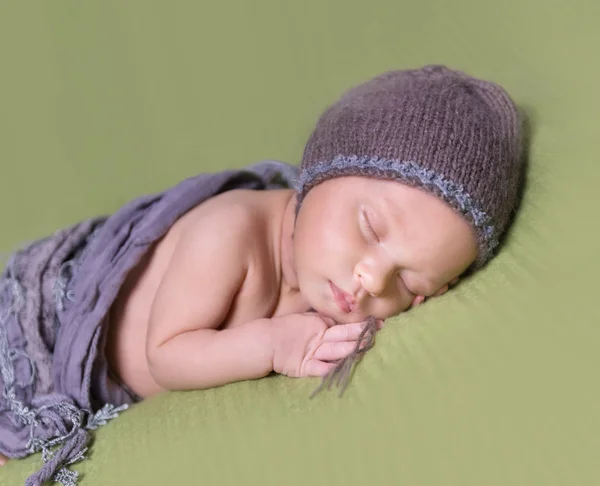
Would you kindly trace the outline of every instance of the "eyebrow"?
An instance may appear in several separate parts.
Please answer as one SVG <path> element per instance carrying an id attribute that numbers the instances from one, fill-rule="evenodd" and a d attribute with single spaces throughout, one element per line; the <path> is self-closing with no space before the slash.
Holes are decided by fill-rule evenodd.
<path id="1" fill-rule="evenodd" d="M 392 202 L 390 198 L 384 195 L 385 196 L 380 197 L 384 204 L 380 204 L 380 209 L 384 210 L 384 218 L 388 224 L 395 222 L 395 219 L 402 221 L 403 217 L 403 213 L 402 209 Z"/>

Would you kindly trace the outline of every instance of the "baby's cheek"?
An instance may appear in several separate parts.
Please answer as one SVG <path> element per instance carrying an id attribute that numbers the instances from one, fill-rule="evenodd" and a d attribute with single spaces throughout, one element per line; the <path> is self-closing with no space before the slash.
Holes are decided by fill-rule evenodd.
<path id="1" fill-rule="evenodd" d="M 449 286 L 450 285 L 446 284 L 436 292 L 433 296 L 434 297 L 440 296 L 447 292 L 449 290 Z"/>
<path id="2" fill-rule="evenodd" d="M 394 302 L 393 305 L 388 305 L 386 310 L 384 313 L 386 316 L 386 318 L 392 317 L 408 310 L 411 308 L 411 300 L 404 298 L 406 299 L 399 299 Z"/>

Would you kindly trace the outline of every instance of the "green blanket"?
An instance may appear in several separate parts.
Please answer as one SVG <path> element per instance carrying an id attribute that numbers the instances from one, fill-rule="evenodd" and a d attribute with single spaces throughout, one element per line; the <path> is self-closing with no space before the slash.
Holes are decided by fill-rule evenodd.
<path id="1" fill-rule="evenodd" d="M 139 404 L 99 430 L 88 460 L 73 467 L 82 473 L 82 485 L 150 485 L 173 484 L 230 485 L 462 485 L 599 485 L 600 418 L 597 376 L 600 365 L 600 317 L 595 278 L 600 272 L 598 216 L 600 173 L 599 116 L 600 112 L 599 5 L 598 1 L 514 0 L 490 2 L 454 0 L 348 2 L 344 0 L 195 2 L 148 2 L 143 0 L 91 2 L 57 0 L 50 2 L 11 2 L 0 14 L 0 165 L 0 251 L 9 252 L 17 245 L 87 217 L 112 212 L 135 196 L 160 190 L 198 172 L 240 167 L 267 158 L 297 162 L 318 114 L 344 90 L 386 70 L 439 62 L 501 83 L 527 112 L 531 125 L 529 172 L 522 208 L 499 256 L 482 271 L 442 297 L 391 321 L 378 336 L 377 343 L 358 367 L 347 392 L 340 400 L 334 392 L 307 399 L 319 381 L 275 377 L 204 391 L 166 394 Z M 41 464 L 39 455 L 0 468 L 0 485 L 19 484 Z"/>

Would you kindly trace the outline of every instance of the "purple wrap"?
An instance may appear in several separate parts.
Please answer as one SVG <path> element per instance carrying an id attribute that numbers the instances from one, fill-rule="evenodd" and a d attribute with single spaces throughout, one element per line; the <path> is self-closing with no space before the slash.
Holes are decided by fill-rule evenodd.
<path id="1" fill-rule="evenodd" d="M 297 174 L 296 167 L 276 161 L 264 161 L 244 169 L 198 175 L 160 193 L 135 199 L 111 216 L 87 220 L 34 243 L 12 255 L 0 279 L 0 445 L 0 453 L 12 458 L 20 458 L 42 450 L 43 467 L 27 480 L 27 485 L 39 485 L 49 480 L 59 481 L 68 486 L 77 484 L 77 473 L 68 469 L 68 465 L 83 458 L 90 438 L 89 431 L 105 423 L 138 399 L 125 386 L 116 382 L 107 367 L 103 347 L 108 313 L 126 276 L 153 243 L 162 237 L 179 217 L 203 201 L 219 193 L 236 188 L 260 190 L 291 186 Z"/>

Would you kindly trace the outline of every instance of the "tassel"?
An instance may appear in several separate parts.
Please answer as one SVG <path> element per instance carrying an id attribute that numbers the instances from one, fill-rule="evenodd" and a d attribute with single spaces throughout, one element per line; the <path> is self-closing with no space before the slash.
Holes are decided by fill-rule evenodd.
<path id="1" fill-rule="evenodd" d="M 369 315 L 365 326 L 360 335 L 355 349 L 346 357 L 338 362 L 336 367 L 323 377 L 321 383 L 313 392 L 310 396 L 311 399 L 324 389 L 330 390 L 334 384 L 340 389 L 338 396 L 341 397 L 349 384 L 353 368 L 362 359 L 365 354 L 375 343 L 375 335 L 378 328 L 377 323 L 377 319 Z"/>

